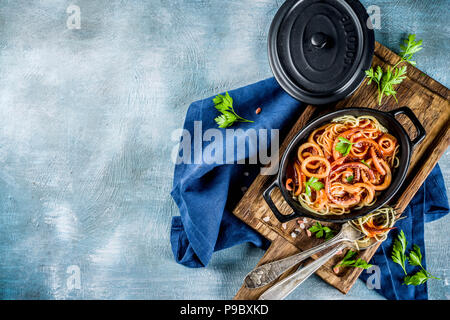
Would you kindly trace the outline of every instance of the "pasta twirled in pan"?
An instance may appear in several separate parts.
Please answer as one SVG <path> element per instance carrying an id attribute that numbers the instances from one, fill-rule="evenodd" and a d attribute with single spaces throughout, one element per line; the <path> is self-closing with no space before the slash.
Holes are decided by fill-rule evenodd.
<path id="1" fill-rule="evenodd" d="M 396 138 L 389 134 L 385 128 L 373 116 L 342 116 L 323 126 L 313 131 L 306 142 L 299 146 L 296 157 L 290 165 L 286 182 L 286 187 L 304 208 L 317 214 L 325 215 L 329 214 L 340 215 L 348 213 L 353 209 L 357 209 L 374 204 L 379 193 L 388 188 L 392 180 L 392 170 L 399 165 L 398 153 L 399 147 Z"/>

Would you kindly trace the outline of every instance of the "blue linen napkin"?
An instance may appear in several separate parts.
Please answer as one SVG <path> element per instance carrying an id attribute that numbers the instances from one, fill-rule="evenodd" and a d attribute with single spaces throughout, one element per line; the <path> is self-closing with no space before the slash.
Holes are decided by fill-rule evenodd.
<path id="1" fill-rule="evenodd" d="M 259 165 L 203 164 L 180 164 L 175 167 L 172 195 L 180 210 L 181 217 L 174 217 L 172 221 L 171 237 L 172 249 L 177 262 L 189 267 L 203 267 L 207 265 L 213 252 L 244 242 L 249 242 L 259 247 L 267 247 L 269 242 L 231 213 L 233 209 L 244 194 L 243 188 L 248 188 L 259 172 Z M 237 123 L 231 129 L 280 129 L 280 141 L 296 121 L 303 110 L 302 104 L 285 93 L 272 78 L 229 92 L 233 99 L 236 112 L 242 117 L 256 122 L 252 123 Z M 202 121 L 203 131 L 218 127 L 214 120 L 219 114 L 215 108 L 211 98 L 192 103 L 187 113 L 184 127 L 193 137 L 195 121 Z M 194 155 L 195 143 L 191 143 L 191 155 Z M 255 115 L 256 108 L 261 108 L 261 114 Z M 208 145 L 203 142 L 203 149 Z M 249 156 L 247 151 L 245 157 Z"/>
<path id="2" fill-rule="evenodd" d="M 182 163 L 175 166 L 172 196 L 180 210 L 180 216 L 173 217 L 171 231 L 171 245 L 176 262 L 189 267 L 205 267 L 210 260 L 213 252 L 246 242 L 251 243 L 258 247 L 267 248 L 269 244 L 267 240 L 233 215 L 231 212 L 260 171 L 260 165 L 218 164 L 201 163 L 197 164 Z M 278 85 L 274 78 L 266 80 L 228 92 L 233 97 L 236 112 L 244 118 L 256 121 L 252 123 L 237 123 L 231 129 L 279 129 L 279 141 L 283 141 L 284 137 L 303 111 L 304 105 L 291 97 Z M 448 202 L 441 172 L 437 166 L 404 213 L 408 218 L 398 222 L 398 228 L 404 230 L 409 243 L 420 245 L 424 257 L 424 222 L 439 218 L 448 213 Z M 416 287 L 402 285 L 403 272 L 400 266 L 394 264 L 390 259 L 390 253 L 394 231 L 378 251 L 370 263 L 380 266 L 382 274 L 380 293 L 389 299 L 427 299 L 427 285 Z M 195 123 L 201 120 L 202 132 L 217 126 L 213 119 L 218 115 L 211 98 L 191 103 L 187 113 L 184 128 L 190 135 L 191 140 L 196 130 Z M 236 160 L 253 156 L 247 149 L 244 155 L 234 154 Z M 194 155 L 198 144 L 190 143 L 190 155 Z M 204 150 L 210 142 L 203 141 L 201 146 Z M 361 277 L 364 281 L 370 274 L 363 273 Z M 259 106 L 262 112 L 256 116 L 255 111 Z"/>

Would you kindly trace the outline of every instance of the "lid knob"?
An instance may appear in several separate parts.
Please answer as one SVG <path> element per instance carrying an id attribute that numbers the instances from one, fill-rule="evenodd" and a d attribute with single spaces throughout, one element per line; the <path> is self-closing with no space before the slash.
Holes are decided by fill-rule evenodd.
<path id="1" fill-rule="evenodd" d="M 311 44 L 315 47 L 320 49 L 325 47 L 327 44 L 329 40 L 329 37 L 323 33 L 322 32 L 318 32 L 314 34 L 313 34 L 311 38 Z"/>

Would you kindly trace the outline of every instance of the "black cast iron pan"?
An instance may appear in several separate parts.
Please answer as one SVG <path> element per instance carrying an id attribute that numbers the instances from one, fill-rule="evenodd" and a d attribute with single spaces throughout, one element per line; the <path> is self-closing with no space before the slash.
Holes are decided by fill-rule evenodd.
<path id="1" fill-rule="evenodd" d="M 412 151 L 425 137 L 426 133 L 423 127 L 411 109 L 407 107 L 403 107 L 389 112 L 383 112 L 378 110 L 366 108 L 349 108 L 336 111 L 317 118 L 304 127 L 290 143 L 282 158 L 277 178 L 263 193 L 263 197 L 279 221 L 284 222 L 297 218 L 306 217 L 321 221 L 341 223 L 359 218 L 381 207 L 389 202 L 399 190 L 404 181 L 409 168 Z M 303 208 L 297 201 L 293 199 L 290 193 L 285 187 L 286 177 L 286 173 L 289 162 L 297 152 L 298 146 L 305 141 L 314 130 L 336 118 L 345 115 L 351 115 L 356 117 L 365 115 L 369 115 L 374 117 L 397 139 L 400 146 L 399 158 L 400 164 L 398 168 L 393 171 L 392 181 L 389 187 L 385 190 L 377 197 L 377 201 L 372 206 L 354 210 L 347 214 L 341 215 L 321 215 L 315 214 Z M 293 214 L 285 215 L 281 214 L 271 199 L 271 195 L 275 187 L 279 188 L 285 200 L 293 210 Z M 415 126 L 417 134 L 415 139 L 411 140 L 409 136 L 405 130 L 395 117 L 401 114 L 407 116 Z"/>

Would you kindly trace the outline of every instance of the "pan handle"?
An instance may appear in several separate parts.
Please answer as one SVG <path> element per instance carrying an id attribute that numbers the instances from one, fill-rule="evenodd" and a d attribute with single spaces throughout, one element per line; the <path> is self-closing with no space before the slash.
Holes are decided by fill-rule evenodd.
<path id="1" fill-rule="evenodd" d="M 276 178 L 275 180 L 263 193 L 263 197 L 271 210 L 279 221 L 283 223 L 291 220 L 296 217 L 298 216 L 295 212 L 289 215 L 284 215 L 280 213 L 278 209 L 272 200 L 271 196 L 273 191 L 275 187 L 279 187 L 277 180 Z"/>
<path id="2" fill-rule="evenodd" d="M 413 149 L 420 143 L 423 141 L 426 136 L 426 132 L 422 125 L 414 113 L 409 107 L 405 106 L 398 109 L 388 112 L 394 117 L 400 114 L 403 114 L 407 116 L 411 121 L 415 127 L 416 129 L 417 135 L 415 139 L 411 141 L 412 140 L 410 140 L 412 148 Z"/>

